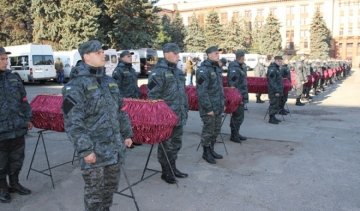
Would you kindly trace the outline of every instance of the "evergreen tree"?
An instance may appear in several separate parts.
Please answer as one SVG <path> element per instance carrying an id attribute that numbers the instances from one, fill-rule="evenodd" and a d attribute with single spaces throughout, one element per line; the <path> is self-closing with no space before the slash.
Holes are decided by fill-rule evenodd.
<path id="1" fill-rule="evenodd" d="M 259 17 L 258 16 L 255 18 L 255 22 L 254 25 L 252 29 L 252 40 L 250 52 L 253 53 L 260 54 L 261 40 L 261 29 L 258 22 Z"/>
<path id="2" fill-rule="evenodd" d="M 214 46 L 218 46 L 223 43 L 223 34 L 222 27 L 220 24 L 218 13 L 214 12 L 216 11 L 212 11 L 207 15 L 206 19 L 206 23 L 204 33 L 205 38 L 207 47 Z"/>
<path id="3" fill-rule="evenodd" d="M 243 19 L 241 26 L 240 24 L 240 29 L 239 33 L 240 37 L 240 45 L 241 45 L 243 50 L 248 51 L 250 50 L 252 40 L 251 27 L 251 22 L 244 20 Z"/>
<path id="4" fill-rule="evenodd" d="M 188 25 L 185 40 L 184 38 L 184 42 L 186 49 L 186 51 L 191 52 L 202 52 L 206 49 L 204 34 L 203 30 L 200 26 L 196 17 L 195 13 L 193 13 L 193 14 L 191 17 L 191 23 Z"/>
<path id="5" fill-rule="evenodd" d="M 325 59 L 329 58 L 330 46 L 331 36 L 330 31 L 327 27 L 325 22 L 322 17 L 319 10 L 317 10 L 314 16 L 311 24 L 310 33 L 310 51 L 311 49 L 310 57 L 314 59 Z"/>
<path id="6" fill-rule="evenodd" d="M 270 13 L 271 14 L 267 17 L 266 22 L 261 33 L 261 40 L 260 53 L 264 55 L 275 55 L 280 53 L 282 48 L 281 47 L 281 42 L 282 40 L 280 32 L 280 25 L 278 21 L 274 16 L 274 15 Z"/>
<path id="7" fill-rule="evenodd" d="M 28 43 L 32 41 L 32 20 L 30 8 L 31 6 L 31 0 L 0 0 L 0 4 L 1 8 L 0 13 L 0 31 L 6 36 L 2 36 L 3 39 L 0 40 L 4 45 L 15 45 L 24 44 Z"/>
<path id="8" fill-rule="evenodd" d="M 36 43 L 50 44 L 53 48 L 58 49 L 62 49 L 59 45 L 59 41 L 61 40 L 62 30 L 61 26 L 62 22 L 62 13 L 60 4 L 60 0 L 49 1 L 43 0 L 32 0 L 31 10 L 34 23 L 33 26 L 33 41 Z"/>
<path id="9" fill-rule="evenodd" d="M 235 51 L 238 49 L 245 49 L 245 47 L 243 44 L 245 43 L 243 37 L 241 37 L 240 30 L 241 32 L 241 28 L 238 21 L 234 16 L 232 19 L 227 25 L 225 29 L 225 38 L 224 43 L 220 46 L 228 53 L 230 53 Z"/>
<path id="10" fill-rule="evenodd" d="M 171 22 L 170 33 L 169 33 L 171 37 L 171 42 L 178 44 L 178 45 L 182 51 L 184 48 L 184 41 L 186 34 L 185 25 L 184 27 L 183 21 L 178 11 L 177 13 L 176 11 L 174 19 Z"/>
<path id="11" fill-rule="evenodd" d="M 163 15 L 162 19 L 161 17 L 161 22 L 159 28 L 159 30 L 157 34 L 157 38 L 154 41 L 153 47 L 159 49 L 161 49 L 164 44 L 170 42 L 172 42 L 171 31 L 171 22 L 168 16 L 167 15 Z"/>
<path id="12" fill-rule="evenodd" d="M 90 39 L 98 38 L 99 32 L 99 27 L 98 19 L 101 11 L 92 0 L 61 0 L 61 9 L 64 13 L 64 16 L 62 20 L 62 38 L 60 41 L 61 49 L 66 49 L 68 50 L 76 48 L 82 43 Z"/>
<path id="13" fill-rule="evenodd" d="M 104 0 L 106 5 L 108 9 L 108 14 L 113 22 L 112 30 L 108 32 L 109 36 L 112 46 L 118 49 L 134 49 L 148 47 L 152 47 L 152 42 L 156 39 L 159 28 L 157 25 L 158 21 L 158 18 L 156 14 L 158 10 L 158 8 L 152 6 L 148 0 L 126 0 L 118 1 L 108 0 Z"/>

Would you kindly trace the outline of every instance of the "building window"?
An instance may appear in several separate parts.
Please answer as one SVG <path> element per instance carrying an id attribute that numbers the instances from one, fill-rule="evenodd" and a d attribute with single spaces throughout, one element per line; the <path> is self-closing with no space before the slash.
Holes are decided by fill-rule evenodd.
<path id="1" fill-rule="evenodd" d="M 357 56 L 360 56 L 360 43 L 358 43 L 357 46 Z"/>
<path id="2" fill-rule="evenodd" d="M 286 38 L 288 42 L 293 42 L 294 40 L 294 30 L 292 29 L 288 29 L 286 32 Z"/>
<path id="3" fill-rule="evenodd" d="M 204 18 L 204 14 L 199 14 L 198 17 L 198 21 L 200 26 L 204 26 L 205 21 Z"/>
<path id="4" fill-rule="evenodd" d="M 344 33 L 344 26 L 340 26 L 339 30 L 339 34 L 341 37 Z"/>
<path id="5" fill-rule="evenodd" d="M 274 15 L 276 14 L 276 8 L 270 8 L 270 13 Z"/>
<path id="6" fill-rule="evenodd" d="M 223 24 L 227 24 L 228 20 L 228 16 L 227 13 L 221 13 L 220 19 L 220 23 Z"/>
<path id="7" fill-rule="evenodd" d="M 239 12 L 233 12 L 233 19 L 237 20 L 238 22 L 239 18 Z"/>
<path id="8" fill-rule="evenodd" d="M 251 11 L 252 10 L 246 10 L 245 13 L 245 19 L 248 21 L 250 21 L 252 16 Z"/>
<path id="9" fill-rule="evenodd" d="M 265 10 L 261 9 L 258 9 L 257 12 L 257 16 L 262 17 L 263 17 L 263 11 Z"/>
<path id="10" fill-rule="evenodd" d="M 294 11 L 294 6 L 290 6 L 286 7 L 286 15 L 292 15 Z"/>
<path id="11" fill-rule="evenodd" d="M 340 16 L 343 17 L 344 15 L 344 10 L 342 8 L 340 11 Z"/>
<path id="12" fill-rule="evenodd" d="M 346 57 L 352 57 L 353 49 L 353 43 L 347 43 L 346 46 Z"/>
<path id="13" fill-rule="evenodd" d="M 301 21 L 300 19 L 301 25 L 305 26 L 303 25 L 307 25 L 307 18 L 305 17 L 301 17 Z"/>
<path id="14" fill-rule="evenodd" d="M 308 5 L 301 5 L 300 8 L 300 13 L 303 14 L 307 14 L 308 12 L 307 13 L 308 9 Z"/>
<path id="15" fill-rule="evenodd" d="M 353 26 L 352 22 L 349 22 L 348 25 L 348 35 L 352 35 L 353 33 Z"/>

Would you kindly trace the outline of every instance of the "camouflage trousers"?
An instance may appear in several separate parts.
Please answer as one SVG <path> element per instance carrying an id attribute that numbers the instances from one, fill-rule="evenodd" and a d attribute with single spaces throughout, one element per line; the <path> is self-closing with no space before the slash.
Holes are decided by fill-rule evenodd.
<path id="1" fill-rule="evenodd" d="M 90 169 L 86 169 L 82 171 L 82 175 L 85 183 L 84 191 L 84 195 L 85 211 L 103 211 L 110 210 L 110 206 L 112 205 L 113 195 L 114 192 L 117 191 L 120 177 L 120 162 L 117 164 L 107 166 L 94 168 Z"/>
<path id="2" fill-rule="evenodd" d="M 12 139 L 4 140 L 0 141 L 0 181 L 2 181 L 0 185 L 4 186 L 4 180 L 6 185 L 6 177 L 8 174 L 11 181 L 11 177 L 16 178 L 16 180 L 17 180 L 18 176 L 23 165 L 24 158 L 25 142 L 24 136 L 23 136 Z M 18 182 L 18 181 L 14 181 L 14 182 Z"/>
<path id="3" fill-rule="evenodd" d="M 179 125 L 181 126 L 177 126 L 173 129 L 171 137 L 166 141 L 162 142 L 167 155 L 169 159 L 169 161 L 176 161 L 178 152 L 181 148 L 182 144 L 183 126 Z M 158 146 L 158 159 L 159 163 L 163 165 L 167 165 L 168 164 L 163 150 L 160 144 Z"/>
<path id="4" fill-rule="evenodd" d="M 216 114 L 213 116 L 207 115 L 201 116 L 201 118 L 203 122 L 203 127 L 201 137 L 201 142 L 202 146 L 207 147 L 208 147 L 214 144 L 216 141 L 217 136 L 220 134 L 221 129 L 222 115 L 216 115 Z"/>
<path id="5" fill-rule="evenodd" d="M 284 94 L 284 95 L 280 97 L 280 108 L 278 109 L 282 110 L 280 109 L 285 109 L 285 105 L 288 99 L 288 93 Z"/>
<path id="6" fill-rule="evenodd" d="M 282 96 L 278 97 L 277 97 L 273 94 L 269 94 L 269 103 L 270 101 L 269 110 L 269 115 L 274 115 L 278 113 L 280 109 L 281 97 Z"/>
<path id="7" fill-rule="evenodd" d="M 239 134 L 240 127 L 244 120 L 244 104 L 240 104 L 236 111 L 232 113 L 230 121 L 231 135 L 234 136 L 238 136 Z"/>

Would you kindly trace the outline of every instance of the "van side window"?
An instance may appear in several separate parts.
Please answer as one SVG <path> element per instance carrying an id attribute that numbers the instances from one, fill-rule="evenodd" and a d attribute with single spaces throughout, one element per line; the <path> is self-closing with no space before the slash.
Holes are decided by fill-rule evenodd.
<path id="1" fill-rule="evenodd" d="M 28 56 L 19 56 L 15 57 L 10 57 L 10 60 L 11 66 L 28 66 Z"/>
<path id="2" fill-rule="evenodd" d="M 52 55 L 33 55 L 33 65 L 52 65 L 54 64 L 54 60 Z"/>
<path id="3" fill-rule="evenodd" d="M 110 61 L 110 59 L 109 55 L 105 55 L 105 60 L 106 62 Z"/>
<path id="4" fill-rule="evenodd" d="M 117 63 L 117 56 L 115 55 L 111 55 L 111 62 L 113 63 Z"/>

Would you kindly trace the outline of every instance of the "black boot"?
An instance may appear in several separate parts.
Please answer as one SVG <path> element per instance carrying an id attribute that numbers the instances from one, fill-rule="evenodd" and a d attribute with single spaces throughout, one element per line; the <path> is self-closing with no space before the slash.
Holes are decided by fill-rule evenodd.
<path id="1" fill-rule="evenodd" d="M 241 145 L 241 140 L 239 136 L 237 135 L 235 135 L 231 134 L 230 141 L 232 141 L 236 143 L 240 143 Z"/>
<path id="2" fill-rule="evenodd" d="M 188 174 L 184 173 L 177 169 L 175 160 L 173 160 L 172 162 L 171 160 L 171 165 L 173 169 L 175 177 L 180 178 L 184 178 L 188 177 Z"/>
<path id="3" fill-rule="evenodd" d="M 162 169 L 162 173 L 161 178 L 162 179 L 169 184 L 175 184 L 176 182 L 176 180 L 171 171 L 170 167 L 166 164 L 161 164 Z"/>
<path id="4" fill-rule="evenodd" d="M 239 133 L 239 138 L 242 142 L 243 141 L 247 140 L 247 137 L 243 136 L 240 134 Z"/>
<path id="5" fill-rule="evenodd" d="M 216 164 L 216 162 L 212 154 L 211 155 L 211 151 L 210 147 L 205 147 L 204 145 L 203 149 L 203 153 L 202 158 L 206 161 L 211 164 Z"/>
<path id="6" fill-rule="evenodd" d="M 285 111 L 287 110 L 283 109 L 281 110 L 280 110 L 279 114 L 282 115 L 287 115 L 289 113 Z"/>
<path id="7" fill-rule="evenodd" d="M 11 197 L 9 192 L 7 183 L 6 179 L 1 179 L 0 184 L 0 202 L 3 203 L 10 203 L 11 201 Z"/>
<path id="8" fill-rule="evenodd" d="M 276 119 L 274 115 L 270 115 L 269 122 L 271 124 L 279 124 L 279 123 Z"/>
<path id="9" fill-rule="evenodd" d="M 300 101 L 300 97 L 298 97 L 297 99 L 296 97 L 296 101 L 295 105 L 298 106 L 304 106 L 305 104 Z"/>
<path id="10" fill-rule="evenodd" d="M 260 96 L 257 95 L 256 98 L 256 103 L 264 103 L 266 102 L 260 99 Z"/>
<path id="11" fill-rule="evenodd" d="M 16 192 L 17 193 L 21 195 L 27 195 L 31 194 L 31 190 L 28 189 L 23 186 L 19 183 L 18 174 L 13 174 L 15 175 L 10 175 L 9 178 L 10 182 L 10 186 L 9 191 L 12 193 Z"/>
<path id="12" fill-rule="evenodd" d="M 224 157 L 222 155 L 215 152 L 214 149 L 214 144 L 216 143 L 212 143 L 210 147 L 211 152 L 211 156 L 212 154 L 213 158 L 217 159 L 221 159 Z"/>
<path id="13" fill-rule="evenodd" d="M 273 117 L 275 120 L 276 121 L 279 123 L 282 121 L 278 119 L 277 119 L 275 115 L 273 115 Z"/>

